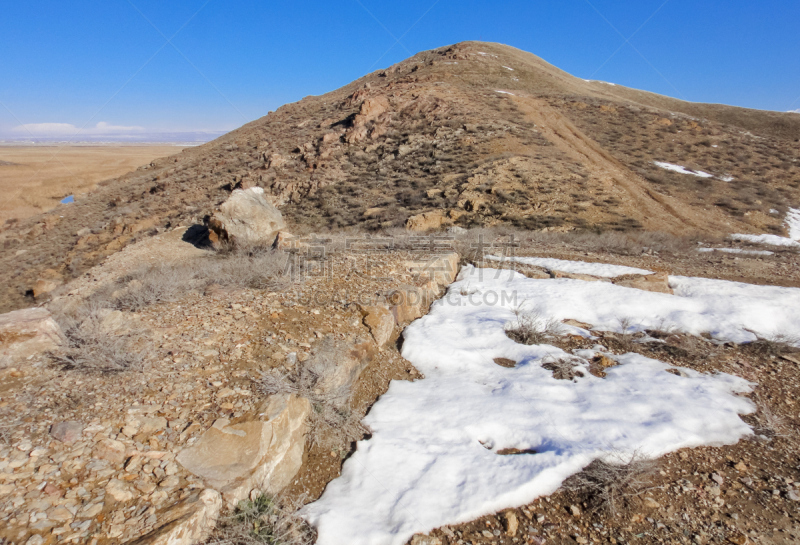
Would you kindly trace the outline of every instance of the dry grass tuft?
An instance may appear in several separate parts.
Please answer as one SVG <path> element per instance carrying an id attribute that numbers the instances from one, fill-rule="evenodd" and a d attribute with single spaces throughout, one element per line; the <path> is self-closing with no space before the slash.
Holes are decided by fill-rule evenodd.
<path id="1" fill-rule="evenodd" d="M 516 322 L 506 329 L 506 335 L 516 342 L 528 345 L 535 345 L 544 343 L 547 339 L 557 334 L 560 327 L 560 322 L 556 319 L 544 316 L 540 311 L 533 311 L 525 312 L 519 307 L 514 312 L 516 318 Z"/>
<path id="2" fill-rule="evenodd" d="M 98 298 L 108 297 L 112 299 L 112 306 L 121 309 L 136 311 L 153 304 L 176 301 L 191 290 L 201 290 L 212 284 L 228 287 L 263 289 L 274 291 L 282 290 L 291 283 L 290 272 L 287 266 L 289 256 L 285 252 L 264 248 L 248 248 L 246 249 L 230 249 L 188 262 L 163 263 L 142 268 L 123 278 L 124 287 L 111 294 L 97 294 Z"/>
<path id="3" fill-rule="evenodd" d="M 652 488 L 651 483 L 657 466 L 655 461 L 647 459 L 637 452 L 628 455 L 614 451 L 604 460 L 595 460 L 581 472 L 567 479 L 562 487 L 566 490 L 573 491 L 585 497 L 585 501 L 595 509 L 604 509 L 612 516 L 616 515 L 621 507 L 631 498 L 638 496 Z"/>
<path id="4" fill-rule="evenodd" d="M 263 374 L 259 384 L 261 392 L 268 395 L 287 393 L 299 395 L 308 398 L 313 406 L 309 421 L 308 441 L 312 445 L 319 445 L 327 449 L 343 449 L 369 433 L 369 429 L 361 423 L 359 415 L 350 408 L 351 388 L 346 385 L 330 388 L 325 385 L 336 372 L 338 350 L 332 336 L 324 338 L 309 359 L 305 362 L 291 375 L 275 372 Z"/>
<path id="5" fill-rule="evenodd" d="M 757 407 L 757 411 L 755 415 L 756 424 L 753 430 L 758 434 L 769 438 L 780 437 L 790 437 L 795 433 L 792 427 L 784 418 L 773 412 L 767 400 L 757 393 L 754 393 L 753 399 Z"/>
<path id="6" fill-rule="evenodd" d="M 315 542 L 314 532 L 303 519 L 296 514 L 303 501 L 290 501 L 280 498 L 274 498 L 262 493 L 251 495 L 252 500 L 241 500 L 234 511 L 220 521 L 212 536 L 206 543 L 210 545 L 311 545 Z"/>
<path id="7" fill-rule="evenodd" d="M 561 357 L 545 357 L 541 367 L 552 372 L 555 379 L 560 380 L 572 380 L 576 377 L 584 377 L 583 372 L 574 368 L 584 363 L 584 361 L 578 358 Z"/>
<path id="8" fill-rule="evenodd" d="M 93 307 L 82 307 L 74 312 L 57 317 L 65 338 L 64 346 L 60 350 L 50 353 L 53 360 L 66 368 L 106 372 L 141 371 L 146 361 L 152 354 L 152 349 L 146 342 L 142 333 L 136 330 L 116 331 L 103 320 L 108 314 L 108 309 Z"/>

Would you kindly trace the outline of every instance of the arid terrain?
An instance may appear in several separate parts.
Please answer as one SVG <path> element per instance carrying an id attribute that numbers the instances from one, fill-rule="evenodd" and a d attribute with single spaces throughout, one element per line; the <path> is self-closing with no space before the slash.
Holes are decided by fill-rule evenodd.
<path id="1" fill-rule="evenodd" d="M 169 145 L 36 145 L 32 146 L 2 145 L 0 149 L 0 190 L 4 196 L 0 204 L 0 222 L 4 223 L 11 219 L 21 220 L 50 210 L 57 206 L 62 199 L 70 195 L 82 195 L 94 189 L 98 182 L 117 177 L 159 158 L 174 154 L 180 149 Z"/>
<path id="2" fill-rule="evenodd" d="M 121 176 L 92 169 L 97 188 L 74 191 L 76 202 L 2 225 L 0 259 L 7 280 L 0 294 L 0 446 L 0 544 L 299 545 L 503 545 L 668 543 L 787 545 L 800 542 L 800 312 L 800 115 L 692 103 L 571 76 L 528 53 L 498 44 L 467 42 L 422 53 L 324 95 L 293 102 L 206 145 L 130 164 L 143 165 Z M 518 296 L 519 300 L 481 306 L 487 295 Z M 0 147 L 0 160 L 17 164 L 23 159 Z"/>

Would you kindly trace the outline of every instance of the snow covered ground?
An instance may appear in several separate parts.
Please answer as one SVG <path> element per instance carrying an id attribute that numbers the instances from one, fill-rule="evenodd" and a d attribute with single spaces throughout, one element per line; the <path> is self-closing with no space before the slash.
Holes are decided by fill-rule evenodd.
<path id="1" fill-rule="evenodd" d="M 790 208 L 787 213 L 785 221 L 788 231 L 788 237 L 793 240 L 800 241 L 800 208 Z"/>
<path id="2" fill-rule="evenodd" d="M 729 237 L 733 240 L 770 245 L 775 246 L 780 246 L 800 249 L 800 242 L 793 240 L 790 238 L 767 234 L 758 235 L 744 234 L 734 234 Z"/>
<path id="3" fill-rule="evenodd" d="M 703 248 L 698 248 L 698 252 L 705 252 L 705 253 L 717 251 L 719 252 L 736 254 L 747 255 L 754 255 L 761 256 L 774 255 L 774 252 L 769 251 L 765 250 L 749 250 L 738 248 L 721 248 L 701 247 Z"/>
<path id="4" fill-rule="evenodd" d="M 413 535 L 446 524 L 463 522 L 552 493 L 567 478 L 595 459 L 638 452 L 654 457 L 688 446 L 731 444 L 752 431 L 738 416 L 754 411 L 751 402 L 737 394 L 750 391 L 750 383 L 728 374 L 704 375 L 685 368 L 681 377 L 667 372 L 669 365 L 634 353 L 614 356 L 620 365 L 609 368 L 604 379 L 587 373 L 589 350 L 570 355 L 551 345 L 519 345 L 504 333 L 516 321 L 515 309 L 559 320 L 570 318 L 592 324 L 594 328 L 621 331 L 621 327 L 671 329 L 696 334 L 707 332 L 717 339 L 744 342 L 777 334 L 800 335 L 800 289 L 760 286 L 699 278 L 669 277 L 676 295 L 648 292 L 606 283 L 564 279 L 531 279 L 513 271 L 466 267 L 432 311 L 406 328 L 402 353 L 426 378 L 414 382 L 394 381 L 364 421 L 374 432 L 345 463 L 341 477 L 331 482 L 320 500 L 305 507 L 302 513 L 319 530 L 319 545 L 347 543 L 352 545 L 403 544 Z M 541 364 L 558 359 L 572 359 L 584 375 L 573 380 L 557 380 Z M 513 368 L 501 367 L 492 360 L 501 357 L 517 361 Z M 526 454 L 504 455 L 500 451 L 511 448 L 530 451 Z"/>
<path id="5" fill-rule="evenodd" d="M 669 170 L 683 174 L 690 174 L 696 176 L 706 178 L 710 178 L 714 175 L 701 171 L 697 171 L 688 169 L 680 165 L 673 164 L 665 162 L 654 161 L 654 164 L 664 169 Z"/>
<path id="6" fill-rule="evenodd" d="M 651 275 L 653 271 L 618 265 L 611 264 L 564 260 L 552 258 L 524 257 L 513 256 L 505 257 L 489 255 L 485 259 L 495 261 L 507 261 L 536 266 L 550 270 L 554 270 L 576 274 L 583 274 L 601 277 L 612 278 L 623 275 L 632 274 Z"/>

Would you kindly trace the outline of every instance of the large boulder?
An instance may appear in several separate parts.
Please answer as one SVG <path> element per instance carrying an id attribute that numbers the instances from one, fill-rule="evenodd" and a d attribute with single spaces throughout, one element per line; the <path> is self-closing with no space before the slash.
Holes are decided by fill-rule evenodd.
<path id="1" fill-rule="evenodd" d="M 195 444 L 181 451 L 177 457 L 178 462 L 189 471 L 203 479 L 206 485 L 220 492 L 227 503 L 233 505 L 248 497 L 251 490 L 256 489 L 273 494 L 278 492 L 290 483 L 301 466 L 305 442 L 306 420 L 310 411 L 310 402 L 306 399 L 295 395 L 282 394 L 271 396 L 259 412 L 261 418 L 231 425 L 227 419 L 219 419 L 199 439 Z"/>
<path id="2" fill-rule="evenodd" d="M 11 366 L 23 361 L 32 356 L 39 355 L 59 347 L 63 341 L 63 336 L 60 328 L 53 318 L 49 311 L 43 308 L 28 308 L 7 313 L 0 315 L 0 369 Z"/>
<path id="3" fill-rule="evenodd" d="M 285 223 L 279 210 L 267 201 L 262 188 L 258 187 L 234 190 L 228 200 L 220 206 L 209 221 L 210 239 L 215 246 L 226 243 L 230 243 L 241 246 L 270 246 L 275 240 L 278 231 L 285 229 Z"/>

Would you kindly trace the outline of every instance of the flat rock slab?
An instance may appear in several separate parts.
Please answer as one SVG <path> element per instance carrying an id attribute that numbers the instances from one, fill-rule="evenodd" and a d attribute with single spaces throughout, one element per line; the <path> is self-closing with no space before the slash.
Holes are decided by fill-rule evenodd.
<path id="1" fill-rule="evenodd" d="M 22 362 L 31 356 L 35 356 L 57 348 L 61 345 L 63 336 L 60 328 L 47 310 L 43 308 L 31 308 L 14 311 L 0 315 L 0 369 Z"/>
<path id="2" fill-rule="evenodd" d="M 267 402 L 261 412 L 263 419 L 231 424 L 225 419 L 219 419 L 199 439 L 194 445 L 181 451 L 177 457 L 178 462 L 191 472 L 204 480 L 207 486 L 220 492 L 229 504 L 234 505 L 247 497 L 252 489 L 257 489 L 270 493 L 278 492 L 290 482 L 301 466 L 305 440 L 306 420 L 310 410 L 310 402 L 296 395 L 273 395 Z"/>

